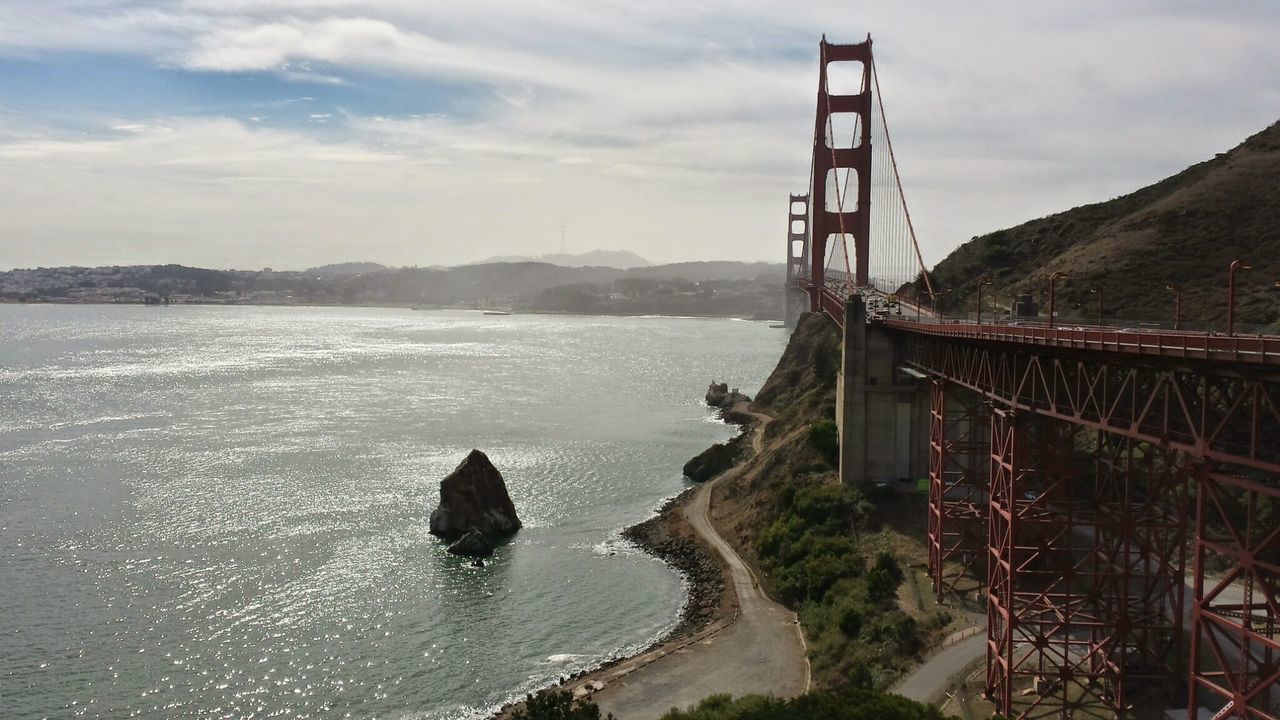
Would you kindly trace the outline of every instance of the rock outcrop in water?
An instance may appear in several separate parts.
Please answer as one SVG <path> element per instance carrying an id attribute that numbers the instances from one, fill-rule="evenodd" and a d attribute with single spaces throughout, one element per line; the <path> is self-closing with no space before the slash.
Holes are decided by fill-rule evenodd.
<path id="1" fill-rule="evenodd" d="M 683 467 L 683 475 L 692 481 L 701 483 L 711 479 L 734 466 L 742 453 L 743 436 L 739 435 L 725 443 L 718 443 L 713 445 L 687 462 Z"/>
<path id="2" fill-rule="evenodd" d="M 730 389 L 727 383 L 716 383 L 713 379 L 705 396 L 705 400 L 708 406 L 722 409 L 728 409 L 741 402 L 750 402 L 751 398 L 735 388 Z"/>
<path id="3" fill-rule="evenodd" d="M 454 471 L 440 482 L 440 504 L 430 515 L 430 533 L 450 541 L 457 540 L 474 530 L 488 540 L 509 535 L 522 527 L 501 474 L 483 452 L 473 449 Z"/>

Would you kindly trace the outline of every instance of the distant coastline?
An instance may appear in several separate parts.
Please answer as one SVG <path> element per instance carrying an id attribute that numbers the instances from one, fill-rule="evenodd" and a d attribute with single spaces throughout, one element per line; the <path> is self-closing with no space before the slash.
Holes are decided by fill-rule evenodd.
<path id="1" fill-rule="evenodd" d="M 611 317 L 681 319 L 726 319 L 750 322 L 782 322 L 778 317 L 749 317 L 733 313 L 717 314 L 678 314 L 617 310 L 586 311 L 519 309 L 503 309 L 498 313 L 492 309 L 467 306 L 420 306 L 410 307 L 396 303 L 342 304 L 338 303 L 249 302 L 183 301 L 169 303 L 170 306 L 243 307 L 351 308 L 396 309 L 430 311 L 465 311 L 492 316 L 551 315 Z M 55 299 L 27 301 L 0 300 L 0 305 L 27 306 L 116 306 L 165 307 L 164 303 L 121 302 Z"/>
<path id="2" fill-rule="evenodd" d="M 623 269 L 604 267 L 566 267 L 536 262 L 482 264 L 449 268 L 402 268 L 354 272 L 213 270 L 174 265 L 84 268 L 80 267 L 20 269 L 0 273 L 0 303 L 115 304 L 165 305 L 172 304 L 298 306 L 395 307 L 605 315 L 639 315 L 705 317 L 735 317 L 762 320 L 782 317 L 782 264 L 730 262 L 701 262 Z"/>

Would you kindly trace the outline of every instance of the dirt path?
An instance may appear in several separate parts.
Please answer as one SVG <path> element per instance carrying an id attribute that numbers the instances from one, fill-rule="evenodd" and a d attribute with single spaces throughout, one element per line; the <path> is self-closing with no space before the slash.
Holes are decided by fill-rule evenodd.
<path id="1" fill-rule="evenodd" d="M 769 599 L 760 588 L 750 569 L 713 527 L 709 515 L 709 500 L 713 486 L 741 470 L 741 466 L 699 488 L 682 511 L 692 528 L 715 549 L 729 567 L 740 608 L 736 621 L 722 629 L 710 631 L 695 641 L 672 649 L 655 651 L 663 654 L 653 659 L 642 656 L 619 664 L 605 672 L 606 687 L 592 696 L 604 712 L 613 712 L 621 720 L 654 720 L 673 707 L 687 707 L 714 693 L 741 695 L 752 693 L 794 697 L 808 689 L 809 677 L 804 644 L 794 613 Z M 752 445 L 760 453 L 764 431 L 772 418 L 738 407 L 759 420 Z"/>

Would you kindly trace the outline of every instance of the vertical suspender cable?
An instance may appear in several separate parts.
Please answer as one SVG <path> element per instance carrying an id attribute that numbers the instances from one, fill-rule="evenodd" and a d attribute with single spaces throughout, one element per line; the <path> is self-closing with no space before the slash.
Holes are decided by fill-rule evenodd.
<path id="1" fill-rule="evenodd" d="M 874 80 L 876 96 L 880 98 L 880 111 L 882 124 L 885 129 L 885 141 L 893 168 L 893 172 L 911 240 L 920 270 L 931 298 L 933 297 L 934 292 L 927 269 L 925 268 L 908 210 L 906 204 L 888 130 L 884 112 L 883 103 L 875 65 L 873 57 L 871 61 L 872 75 Z"/>

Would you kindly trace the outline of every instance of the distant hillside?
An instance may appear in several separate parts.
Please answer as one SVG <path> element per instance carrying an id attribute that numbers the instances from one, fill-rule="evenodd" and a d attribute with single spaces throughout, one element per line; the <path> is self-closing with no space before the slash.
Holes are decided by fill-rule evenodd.
<path id="1" fill-rule="evenodd" d="M 475 264 L 538 262 L 567 267 L 585 267 L 592 266 L 625 269 L 648 266 L 652 263 L 632 252 L 625 251 L 593 250 L 588 252 L 578 254 L 556 253 L 537 256 L 497 256 Z"/>
<path id="2" fill-rule="evenodd" d="M 785 265 L 781 263 L 722 261 L 704 261 L 657 265 L 641 268 L 633 268 L 625 273 L 629 277 L 662 278 L 682 279 L 696 282 L 704 280 L 742 280 L 769 279 L 780 284 L 785 283 Z"/>
<path id="3" fill-rule="evenodd" d="M 344 263 L 329 264 L 305 270 L 306 274 L 325 275 L 353 275 L 379 272 L 389 270 L 387 266 L 373 262 L 348 262 Z"/>
<path id="4" fill-rule="evenodd" d="M 376 264 L 353 263 L 336 266 L 347 270 L 271 271 L 222 271 L 171 265 L 88 268 L 75 267 L 20 269 L 0 273 L 0 302 L 142 303 L 148 300 L 180 303 L 261 304 L 330 304 L 535 309 L 560 312 L 633 314 L 716 315 L 770 319 L 781 317 L 783 264 L 727 262 L 701 262 L 628 269 L 601 267 L 566 267 L 542 262 L 472 264 L 453 268 L 403 268 L 353 272 L 348 270 Z"/>
<path id="5" fill-rule="evenodd" d="M 987 298 L 994 298 L 1005 309 L 1013 292 L 1034 292 L 1041 303 L 1049 274 L 1060 270 L 1071 275 L 1059 282 L 1058 303 L 1063 315 L 1092 319 L 1096 313 L 1096 289 L 1103 290 L 1106 319 L 1172 320 L 1173 304 L 1168 284 L 1182 284 L 1184 319 L 1218 324 L 1226 312 L 1227 267 L 1236 258 L 1254 266 L 1252 271 L 1238 274 L 1238 318 L 1244 323 L 1277 324 L 1280 294 L 1274 290 L 1280 278 L 1280 123 L 1276 123 L 1229 151 L 1138 191 L 1106 202 L 1087 205 L 978 237 L 960 247 L 932 270 L 935 288 L 953 288 L 946 306 L 975 308 L 975 282 L 986 273 L 995 281 L 984 292 L 984 306 L 990 311 Z"/>

